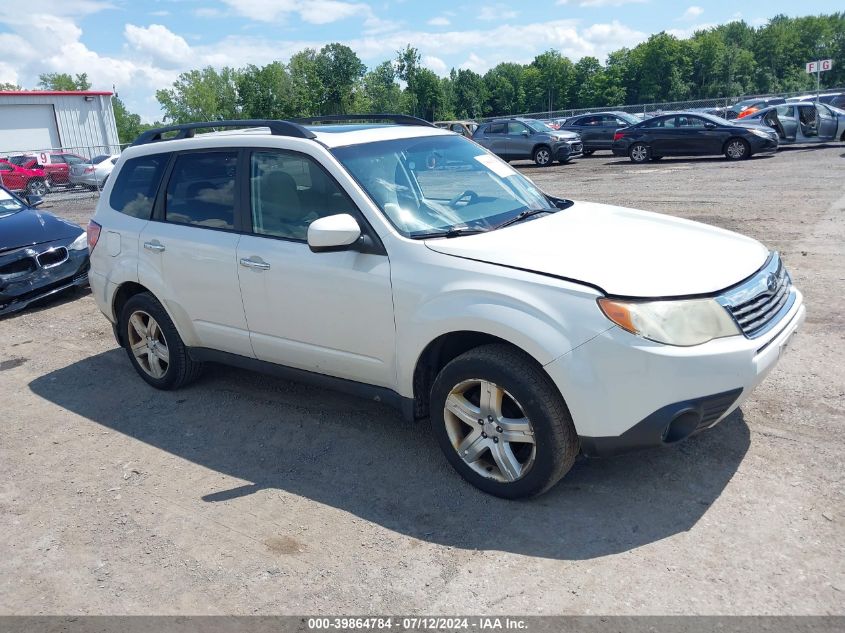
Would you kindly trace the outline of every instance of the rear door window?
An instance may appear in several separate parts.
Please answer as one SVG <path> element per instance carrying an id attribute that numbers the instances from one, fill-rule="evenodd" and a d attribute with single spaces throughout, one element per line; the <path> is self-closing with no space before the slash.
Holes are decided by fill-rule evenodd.
<path id="1" fill-rule="evenodd" d="M 170 153 L 164 153 L 140 157 L 128 160 L 120 170 L 111 193 L 109 203 L 112 209 L 130 216 L 146 220 L 151 217 L 153 205 L 162 175 L 171 155 Z"/>
<path id="2" fill-rule="evenodd" d="M 501 123 L 494 123 L 490 124 L 486 131 L 486 134 L 507 134 L 507 123 L 503 122 Z"/>
<path id="3" fill-rule="evenodd" d="M 234 229 L 236 169 L 239 152 L 234 151 L 218 152 L 187 153 L 177 156 L 167 187 L 165 203 L 165 221 L 174 223 L 221 229 Z"/>

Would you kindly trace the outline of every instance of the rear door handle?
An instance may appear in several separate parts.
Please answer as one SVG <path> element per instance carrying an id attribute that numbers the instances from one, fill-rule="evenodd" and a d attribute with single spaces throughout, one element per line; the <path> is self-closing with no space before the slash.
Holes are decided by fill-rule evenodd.
<path id="1" fill-rule="evenodd" d="M 241 258 L 239 261 L 241 266 L 248 268 L 259 270 L 267 270 L 271 268 L 270 264 L 264 261 L 258 257 L 254 256 L 250 258 Z"/>
<path id="2" fill-rule="evenodd" d="M 156 252 L 161 252 L 165 251 L 165 246 L 161 244 L 157 241 L 150 242 L 144 242 L 144 248 L 151 251 Z"/>

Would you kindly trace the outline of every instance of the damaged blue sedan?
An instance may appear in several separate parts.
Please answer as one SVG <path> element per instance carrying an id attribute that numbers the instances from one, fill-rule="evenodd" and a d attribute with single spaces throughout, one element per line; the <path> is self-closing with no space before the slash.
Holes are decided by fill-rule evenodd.
<path id="1" fill-rule="evenodd" d="M 33 302 L 70 288 L 86 286 L 88 282 L 89 256 L 86 233 L 81 227 L 47 212 L 36 210 L 41 203 L 40 197 L 32 196 L 22 199 L 0 186 L 0 316 L 21 310 Z"/>

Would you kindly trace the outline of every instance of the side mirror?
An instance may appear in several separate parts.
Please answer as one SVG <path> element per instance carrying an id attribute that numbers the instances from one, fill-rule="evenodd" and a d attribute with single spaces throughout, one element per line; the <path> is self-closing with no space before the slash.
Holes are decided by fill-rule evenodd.
<path id="1" fill-rule="evenodd" d="M 527 130 L 522 130 L 521 135 L 525 137 L 528 137 L 530 134 L 531 133 Z"/>
<path id="2" fill-rule="evenodd" d="M 35 208 L 39 206 L 43 203 L 43 199 L 40 195 L 30 194 L 25 196 L 25 200 L 28 206 L 32 208 Z"/>
<path id="3" fill-rule="evenodd" d="M 711 122 L 706 122 L 704 127 L 707 129 L 714 129 L 716 128 L 716 124 Z"/>
<path id="4" fill-rule="evenodd" d="M 307 236 L 308 244 L 312 252 L 332 252 L 346 250 L 356 242 L 362 235 L 360 226 L 355 218 L 348 214 L 340 214 L 332 216 L 323 217 L 313 221 L 308 227 Z"/>

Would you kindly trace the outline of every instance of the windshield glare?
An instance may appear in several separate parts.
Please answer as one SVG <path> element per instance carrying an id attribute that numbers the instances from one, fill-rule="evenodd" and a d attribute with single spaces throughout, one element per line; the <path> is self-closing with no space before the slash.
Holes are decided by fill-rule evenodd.
<path id="1" fill-rule="evenodd" d="M 25 208 L 23 204 L 8 192 L 4 189 L 0 189 L 0 218 L 6 217 Z"/>
<path id="2" fill-rule="evenodd" d="M 537 132 L 553 132 L 554 130 L 544 123 L 538 120 L 524 120 L 523 122 L 532 129 Z"/>
<path id="3" fill-rule="evenodd" d="M 446 135 L 376 142 L 333 149 L 334 154 L 366 191 L 395 227 L 405 236 L 416 237 L 445 232 L 455 229 L 487 230 L 526 210 L 540 209 L 557 210 L 535 185 L 507 164 L 470 141 L 460 136 Z"/>

